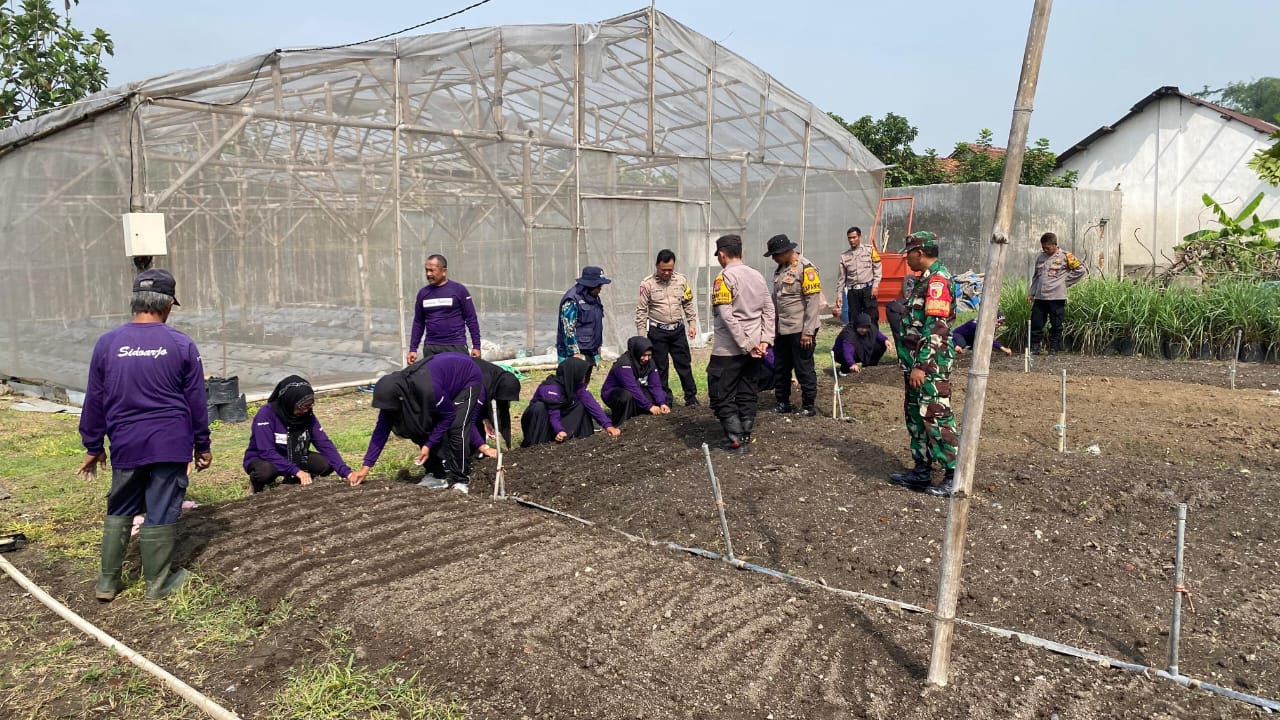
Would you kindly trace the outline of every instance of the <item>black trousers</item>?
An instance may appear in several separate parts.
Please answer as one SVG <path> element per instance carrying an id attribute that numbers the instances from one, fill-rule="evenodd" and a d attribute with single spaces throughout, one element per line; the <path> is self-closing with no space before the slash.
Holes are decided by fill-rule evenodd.
<path id="1" fill-rule="evenodd" d="M 754 420 L 757 410 L 760 389 L 756 383 L 763 360 L 746 355 L 722 356 L 712 354 L 707 367 L 708 394 L 711 408 L 716 417 L 721 420 L 736 416 L 745 420 Z"/>
<path id="2" fill-rule="evenodd" d="M 282 478 L 282 484 L 297 484 L 301 481 L 295 476 L 286 476 L 278 470 L 270 461 L 260 459 L 251 460 L 246 468 L 254 494 L 261 492 L 274 483 L 277 478 Z M 308 453 L 306 461 L 299 468 L 315 477 L 322 477 L 331 474 L 333 470 L 328 460 L 319 453 L 313 451 Z"/>
<path id="3" fill-rule="evenodd" d="M 879 365 L 886 351 L 884 344 L 877 342 L 872 347 L 870 353 L 866 354 L 861 353 L 855 348 L 854 353 L 856 362 L 863 367 L 870 367 Z M 852 370 L 851 366 L 844 364 L 843 360 L 838 360 L 838 369 L 842 372 L 848 373 Z"/>
<path id="4" fill-rule="evenodd" d="M 674 397 L 669 384 L 669 367 L 673 364 L 680 381 L 686 402 L 696 397 L 697 389 L 691 366 L 691 354 L 684 325 L 673 330 L 665 330 L 650 326 L 647 336 L 653 346 L 653 358 L 658 370 L 664 391 L 670 402 L 674 405 Z"/>
<path id="5" fill-rule="evenodd" d="M 878 324 L 878 305 L 872 287 L 869 285 L 861 289 L 848 289 L 846 297 L 846 308 L 848 308 L 848 323 L 854 323 L 861 312 L 870 316 L 873 322 Z"/>
<path id="6" fill-rule="evenodd" d="M 775 357 L 775 369 L 774 382 L 775 398 L 778 403 L 790 404 L 791 386 L 792 371 L 801 386 L 802 405 L 806 407 L 814 405 L 816 401 L 817 379 L 814 361 L 814 346 L 805 349 L 800 347 L 801 333 L 777 336 L 774 347 Z"/>
<path id="7" fill-rule="evenodd" d="M 902 343 L 901 328 L 901 324 L 907 313 L 905 301 L 899 299 L 888 303 L 886 306 L 886 321 L 889 326 L 894 341 L 895 347 L 901 347 Z"/>
<path id="8" fill-rule="evenodd" d="M 1030 346 L 1032 351 L 1036 351 L 1041 347 L 1045 332 L 1046 320 L 1050 325 L 1048 333 L 1049 348 L 1055 351 L 1061 350 L 1066 300 L 1047 300 L 1035 299 L 1032 306 L 1030 336 Z"/>
<path id="9" fill-rule="evenodd" d="M 648 411 L 642 409 L 639 402 L 627 389 L 619 387 L 612 390 L 610 394 L 602 398 L 608 408 L 611 419 L 615 427 L 619 427 L 624 421 L 638 415 L 648 414 Z M 652 393 L 646 388 L 641 387 L 641 392 L 645 393 L 651 404 L 657 405 Z"/>

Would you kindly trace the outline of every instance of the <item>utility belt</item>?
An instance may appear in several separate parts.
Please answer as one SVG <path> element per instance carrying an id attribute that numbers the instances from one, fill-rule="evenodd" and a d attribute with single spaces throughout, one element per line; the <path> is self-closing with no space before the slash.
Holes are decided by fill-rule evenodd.
<path id="1" fill-rule="evenodd" d="M 852 290 L 861 290 L 870 287 L 873 283 L 858 283 L 856 284 L 851 284 L 847 287 Z"/>
<path id="2" fill-rule="evenodd" d="M 654 328 L 666 331 L 674 331 L 682 328 L 684 322 L 666 323 L 659 323 L 651 320 L 649 323 L 650 328 Z"/>

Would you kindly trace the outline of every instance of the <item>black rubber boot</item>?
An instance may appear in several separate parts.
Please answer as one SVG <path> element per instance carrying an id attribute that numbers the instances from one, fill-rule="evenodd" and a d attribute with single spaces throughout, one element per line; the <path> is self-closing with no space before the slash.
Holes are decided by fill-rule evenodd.
<path id="1" fill-rule="evenodd" d="M 944 472 L 943 480 L 939 485 L 928 487 L 925 491 L 932 496 L 948 498 L 953 495 L 955 488 L 955 469 L 949 469 Z"/>
<path id="2" fill-rule="evenodd" d="M 720 420 L 724 432 L 725 438 L 722 444 L 722 448 L 727 452 L 735 454 L 739 454 L 745 452 L 746 446 L 743 440 L 743 427 L 740 417 L 734 416 Z"/>
<path id="3" fill-rule="evenodd" d="M 790 403 L 780 402 L 779 401 L 773 410 L 774 413 L 783 414 L 790 414 L 796 411 Z"/>
<path id="4" fill-rule="evenodd" d="M 805 417 L 811 417 L 816 416 L 817 412 L 815 406 L 810 404 L 811 405 L 804 405 L 801 410 L 798 411 L 798 414 Z"/>
<path id="5" fill-rule="evenodd" d="M 139 532 L 139 541 L 146 588 L 145 596 L 149 599 L 161 599 L 166 597 L 188 580 L 188 573 L 184 568 L 172 569 L 172 561 L 176 540 L 176 524 L 149 526 L 144 525 Z"/>
<path id="6" fill-rule="evenodd" d="M 107 515 L 104 521 L 101 561 L 95 596 L 98 601 L 111 602 L 123 588 L 122 575 L 122 568 L 132 525 L 132 516 L 123 515 Z"/>
<path id="7" fill-rule="evenodd" d="M 742 429 L 742 441 L 743 445 L 749 445 L 752 441 L 752 433 L 754 425 L 754 418 L 740 418 L 740 421 Z"/>
<path id="8" fill-rule="evenodd" d="M 897 485 L 914 489 L 924 489 L 930 485 L 931 462 L 917 460 L 914 469 L 891 473 L 890 478 L 891 483 Z"/>

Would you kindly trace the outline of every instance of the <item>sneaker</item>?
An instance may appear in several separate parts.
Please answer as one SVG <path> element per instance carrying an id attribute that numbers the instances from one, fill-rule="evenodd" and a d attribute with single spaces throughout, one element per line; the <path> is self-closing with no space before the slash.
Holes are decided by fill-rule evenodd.
<path id="1" fill-rule="evenodd" d="M 469 493 L 469 484 L 458 482 L 460 483 L 455 483 L 450 486 L 452 490 L 457 491 L 465 495 Z"/>
<path id="2" fill-rule="evenodd" d="M 433 475 L 428 475 L 420 481 L 416 485 L 430 489 L 443 489 L 449 487 L 449 483 L 446 479 L 437 477 Z"/>
<path id="3" fill-rule="evenodd" d="M 838 369 L 837 373 L 839 377 L 843 378 L 847 377 L 851 374 L 849 371 L 839 370 Z"/>

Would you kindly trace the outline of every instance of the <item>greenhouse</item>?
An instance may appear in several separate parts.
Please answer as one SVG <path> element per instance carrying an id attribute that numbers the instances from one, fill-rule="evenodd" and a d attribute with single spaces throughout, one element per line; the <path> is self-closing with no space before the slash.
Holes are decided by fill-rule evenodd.
<path id="1" fill-rule="evenodd" d="M 0 292 L 5 310 L 0 336 L 0 373 L 82 389 L 93 343 L 101 332 L 128 319 L 128 296 L 135 265 L 125 253 L 121 218 L 131 212 L 163 214 L 165 251 L 153 264 L 174 271 L 181 305 L 169 322 L 197 340 L 209 375 L 240 375 L 242 387 L 268 388 L 286 372 L 302 373 L 317 385 L 364 381 L 401 365 L 426 255 L 445 254 L 451 278 L 469 286 L 479 313 L 487 358 L 542 354 L 554 340 L 556 303 L 586 263 L 603 266 L 614 281 L 606 290 L 608 344 L 618 347 L 632 331 L 636 284 L 651 271 L 656 250 L 669 246 L 696 287 L 705 320 L 714 238 L 730 231 L 744 235 L 747 261 L 768 270 L 773 263 L 760 255 L 768 236 L 786 232 L 820 268 L 835 268 L 847 225 L 870 222 L 883 186 L 883 165 L 829 116 L 741 57 L 658 11 L 646 9 L 596 24 L 521 26 L 472 29 L 329 48 L 280 51 L 132 83 L 0 132 Z"/>

